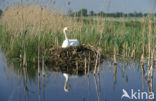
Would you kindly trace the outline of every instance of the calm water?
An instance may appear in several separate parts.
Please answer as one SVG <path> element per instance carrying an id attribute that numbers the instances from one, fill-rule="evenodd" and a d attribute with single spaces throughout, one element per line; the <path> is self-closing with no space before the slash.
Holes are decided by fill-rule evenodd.
<path id="1" fill-rule="evenodd" d="M 1 52 L 0 57 L 0 101 L 120 101 L 121 99 L 122 93 L 123 95 L 122 89 L 125 89 L 129 94 L 131 89 L 134 89 L 134 91 L 138 91 L 138 90 L 147 92 L 150 87 L 146 80 L 144 76 L 144 74 L 138 63 L 133 61 L 129 61 L 128 63 L 120 61 L 118 63 L 116 68 L 111 61 L 104 61 L 99 69 L 97 74 L 89 73 L 85 75 L 79 76 L 73 75 L 69 75 L 69 79 L 67 81 L 65 78 L 65 74 L 67 77 L 67 74 L 55 71 L 56 72 L 52 71 L 49 67 L 46 67 L 46 70 L 45 77 L 41 74 L 39 78 L 38 76 L 36 67 L 30 66 L 26 69 L 20 68 L 15 66 L 7 65 L 5 60 Z M 156 88 L 156 72 L 154 69 L 153 77 L 152 88 L 155 94 Z M 124 98 L 123 101 L 128 100 L 128 98 Z"/>

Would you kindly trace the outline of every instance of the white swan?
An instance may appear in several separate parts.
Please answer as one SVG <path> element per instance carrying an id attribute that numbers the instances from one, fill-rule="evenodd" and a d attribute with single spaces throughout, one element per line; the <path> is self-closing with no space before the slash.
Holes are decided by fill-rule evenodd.
<path id="1" fill-rule="evenodd" d="M 68 27 L 65 27 L 63 30 L 64 36 L 65 34 L 65 39 L 62 45 L 62 48 L 65 48 L 71 46 L 78 46 L 79 45 L 79 41 L 76 39 L 68 39 L 67 34 L 66 30 L 67 31 L 69 32 L 70 31 Z"/>
<path id="2" fill-rule="evenodd" d="M 70 79 L 74 78 L 78 78 L 78 76 L 74 75 L 70 75 L 66 73 L 63 73 L 63 75 L 65 78 L 64 90 L 65 92 L 69 92 L 71 88 L 71 87 L 70 83 L 68 88 L 67 86 L 69 79 L 70 77 Z"/>
<path id="3" fill-rule="evenodd" d="M 64 73 L 63 74 L 63 75 L 65 78 L 64 90 L 65 92 L 69 92 L 71 88 L 70 85 L 68 89 L 67 86 L 67 85 L 69 78 L 68 74 Z"/>

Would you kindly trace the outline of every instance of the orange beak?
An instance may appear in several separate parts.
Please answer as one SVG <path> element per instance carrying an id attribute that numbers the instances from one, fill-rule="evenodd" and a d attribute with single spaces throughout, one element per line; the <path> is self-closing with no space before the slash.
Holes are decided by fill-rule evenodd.
<path id="1" fill-rule="evenodd" d="M 69 27 L 68 30 L 69 34 L 71 31 Z"/>

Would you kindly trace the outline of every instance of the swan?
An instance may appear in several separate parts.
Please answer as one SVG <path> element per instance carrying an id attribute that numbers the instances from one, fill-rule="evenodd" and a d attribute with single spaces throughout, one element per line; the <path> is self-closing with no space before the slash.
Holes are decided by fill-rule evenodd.
<path id="1" fill-rule="evenodd" d="M 67 34 L 66 30 L 67 31 L 70 32 L 70 29 L 67 27 L 66 26 L 63 30 L 64 36 L 65 34 L 65 39 L 62 45 L 62 48 L 66 48 L 72 46 L 78 46 L 79 45 L 79 41 L 76 39 L 68 39 Z"/>
<path id="2" fill-rule="evenodd" d="M 63 73 L 63 75 L 65 78 L 64 90 L 65 92 L 69 92 L 71 88 L 71 87 L 70 83 L 68 88 L 67 86 L 69 79 L 70 77 L 70 79 L 74 78 L 78 78 L 78 76 L 74 75 L 70 75 L 66 73 Z"/>
<path id="3" fill-rule="evenodd" d="M 67 73 L 63 73 L 63 75 L 65 78 L 64 90 L 65 92 L 69 92 L 71 88 L 69 85 L 69 88 L 67 88 L 67 84 L 69 79 L 69 75 Z"/>

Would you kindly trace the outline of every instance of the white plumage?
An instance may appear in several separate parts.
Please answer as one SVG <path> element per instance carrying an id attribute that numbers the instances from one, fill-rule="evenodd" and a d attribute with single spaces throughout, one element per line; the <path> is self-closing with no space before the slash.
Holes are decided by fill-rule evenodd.
<path id="1" fill-rule="evenodd" d="M 63 41 L 62 48 L 65 48 L 71 46 L 78 46 L 79 45 L 79 41 L 76 39 L 68 39 L 66 31 L 69 31 L 69 28 L 65 27 L 63 30 L 63 32 L 65 36 L 65 40 Z"/>
<path id="2" fill-rule="evenodd" d="M 63 75 L 65 78 L 64 90 L 65 92 L 69 92 L 71 88 L 70 83 L 68 88 L 67 85 L 70 77 L 71 78 L 77 78 L 79 76 L 70 75 L 66 73 L 63 73 Z"/>

